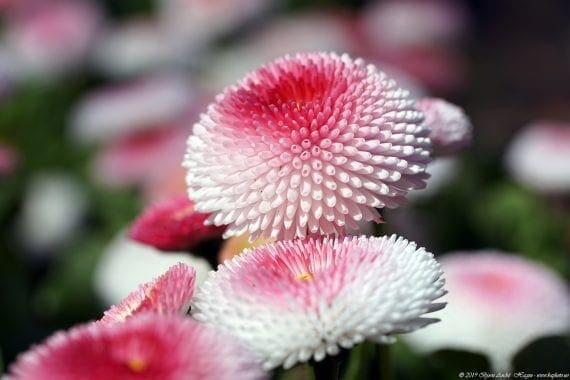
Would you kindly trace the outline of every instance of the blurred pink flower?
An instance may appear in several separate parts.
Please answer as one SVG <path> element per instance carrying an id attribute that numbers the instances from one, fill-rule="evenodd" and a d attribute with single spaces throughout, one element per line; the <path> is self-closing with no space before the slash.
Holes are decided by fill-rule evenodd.
<path id="1" fill-rule="evenodd" d="M 235 86 L 228 87 L 201 117 L 189 139 L 184 165 L 188 170 L 187 180 L 190 198 L 195 200 L 198 212 L 214 212 L 209 221 L 216 225 L 229 225 L 225 236 L 234 236 L 249 232 L 253 240 L 261 235 L 284 240 L 314 234 L 344 234 L 346 227 L 358 228 L 357 221 L 381 221 L 377 208 L 394 208 L 403 203 L 407 192 L 425 186 L 425 168 L 430 159 L 430 143 L 427 137 L 428 129 L 421 125 L 422 114 L 416 109 L 407 92 L 373 66 L 345 55 L 339 56 L 333 53 L 309 53 L 281 58 L 249 74 Z"/>
<path id="2" fill-rule="evenodd" d="M 195 98 L 195 93 L 185 75 L 178 73 L 170 72 L 144 77 L 126 84 L 114 85 L 100 89 L 87 95 L 77 105 L 72 117 L 72 134 L 78 140 L 84 142 L 90 142 L 98 140 L 107 140 L 126 135 L 132 132 L 146 130 L 167 125 L 171 122 L 182 118 L 189 110 Z"/>
<path id="3" fill-rule="evenodd" d="M 464 83 L 465 77 L 465 69 L 463 60 L 458 54 L 448 49 L 444 49 L 430 46 L 431 47 L 397 48 L 385 48 L 381 50 L 373 51 L 367 51 L 366 54 L 378 64 L 387 63 L 396 67 L 414 78 L 432 90 L 440 92 L 444 92 L 453 90 L 459 87 Z"/>
<path id="4" fill-rule="evenodd" d="M 452 42 L 462 35 L 467 26 L 466 12 L 457 1 L 447 0 L 390 0 L 373 2 L 370 6 L 363 10 L 361 22 L 365 34 L 373 45 L 379 50 L 388 47 L 406 48 Z"/>
<path id="5" fill-rule="evenodd" d="M 100 380 L 119 380 L 152 379 L 175 380 L 186 379 L 190 380 L 257 379 L 263 379 L 268 377 L 260 368 L 251 354 L 238 345 L 228 337 L 222 335 L 214 328 L 200 324 L 188 318 L 150 314 L 142 314 L 133 317 L 122 323 L 101 324 L 91 323 L 78 326 L 64 332 L 57 332 L 41 344 L 22 354 L 10 369 L 9 380 L 61 380 L 65 379 Z"/>
<path id="6" fill-rule="evenodd" d="M 467 27 L 467 13 L 458 2 L 445 0 L 392 0 L 374 2 L 371 6 L 363 10 L 359 26 L 364 55 L 380 62 L 386 62 L 411 75 L 428 87 L 439 92 L 452 90 L 462 85 L 465 74 L 463 59 L 453 50 L 453 43 Z"/>
<path id="7" fill-rule="evenodd" d="M 185 194 L 150 206 L 135 220 L 129 231 L 129 238 L 165 251 L 186 250 L 190 251 L 196 246 L 203 241 L 222 237 L 225 227 L 209 226 L 204 225 L 204 222 L 210 215 L 195 211 L 194 204 Z"/>
<path id="8" fill-rule="evenodd" d="M 132 132 L 124 136 L 120 136 L 110 141 L 99 150 L 93 164 L 93 176 L 100 182 L 108 186 L 119 187 L 134 185 L 143 185 L 153 177 L 154 173 L 166 170 L 171 163 L 179 167 L 180 158 L 184 154 L 186 138 L 190 132 L 190 128 L 166 124 L 162 126 L 156 126 L 152 129 Z M 179 192 L 183 191 L 182 187 Z"/>
<path id="9" fill-rule="evenodd" d="M 15 149 L 10 146 L 0 142 L 0 178 L 7 176 L 13 173 L 16 168 L 18 164 L 19 158 L 17 153 Z"/>
<path id="10" fill-rule="evenodd" d="M 221 35 L 232 31 L 259 15 L 273 4 L 276 0 L 218 0 L 214 1 L 204 0 L 159 0 L 158 5 L 160 20 L 169 36 L 170 40 L 180 49 L 189 54 L 194 50 L 202 47 L 213 39 Z"/>
<path id="11" fill-rule="evenodd" d="M 207 88 L 217 91 L 235 82 L 235 78 L 240 78 L 263 64 L 286 54 L 291 54 L 299 52 L 326 51 L 334 51 L 351 52 L 355 51 L 356 38 L 352 32 L 352 26 L 353 20 L 350 14 L 344 13 L 330 9 L 320 9 L 316 11 L 298 13 L 275 19 L 255 30 L 242 44 L 225 49 L 212 56 L 206 68 L 206 75 L 202 77 Z"/>
<path id="12" fill-rule="evenodd" d="M 444 310 L 435 314 L 443 321 L 432 328 L 409 335 L 407 339 L 413 346 L 422 351 L 433 351 L 443 348 L 463 349 L 482 353 L 488 356 L 494 369 L 498 371 L 504 371 L 510 368 L 512 357 L 522 348 L 536 338 L 553 334 L 565 334 L 570 327 L 570 299 L 567 287 L 561 278 L 543 266 L 519 257 L 496 251 L 482 251 L 453 253 L 442 257 L 440 261 L 446 276 L 449 306 Z"/>
<path id="13" fill-rule="evenodd" d="M 140 285 L 138 289 L 130 294 L 120 303 L 111 307 L 110 309 L 104 312 L 104 316 L 100 319 L 99 323 L 107 323 L 122 322 L 135 315 L 146 312 L 151 312 L 166 315 L 182 315 L 186 314 L 189 308 L 191 299 L 194 293 L 194 286 L 196 275 L 196 271 L 191 267 L 185 264 L 178 263 L 163 274 L 150 282 Z"/>
<path id="14" fill-rule="evenodd" d="M 472 138 L 472 126 L 470 120 L 461 108 L 442 99 L 436 98 L 424 98 L 417 101 L 417 106 L 424 114 L 425 118 L 424 122 L 427 127 L 431 129 L 429 136 L 431 140 L 436 155 L 445 155 L 457 153 L 470 145 Z"/>
<path id="15" fill-rule="evenodd" d="M 101 18 L 100 12 L 93 3 L 79 0 L 55 0 L 36 3 L 32 6 L 24 7 L 20 12 L 15 12 L 8 18 L 6 34 L 8 47 L 12 50 L 24 74 L 47 76 L 60 75 L 73 68 L 85 60 L 98 34 Z"/>
<path id="16" fill-rule="evenodd" d="M 142 190 L 144 199 L 147 204 L 164 201 L 181 194 L 187 191 L 187 187 L 185 181 L 186 171 L 180 164 L 179 155 L 177 155 L 177 160 L 172 162 L 166 163 L 162 169 L 149 173 L 149 177 L 144 181 Z"/>
<path id="17" fill-rule="evenodd" d="M 536 190 L 547 193 L 570 193 L 570 122 L 543 120 L 534 122 L 522 129 L 514 138 L 506 153 L 505 160 L 507 168 L 513 177 L 524 185 Z"/>
<path id="18" fill-rule="evenodd" d="M 394 342 L 393 334 L 413 331 L 438 320 L 421 317 L 445 305 L 433 302 L 444 294 L 442 272 L 431 254 L 404 239 L 393 237 L 350 237 L 330 239 L 326 237 L 280 241 L 248 250 L 219 266 L 198 289 L 192 302 L 192 314 L 197 319 L 214 325 L 234 336 L 253 350 L 263 361 L 264 367 L 268 369 L 282 365 L 286 369 L 312 358 L 319 362 L 327 355 L 336 355 L 341 348 L 350 348 L 366 339 L 382 343 Z"/>

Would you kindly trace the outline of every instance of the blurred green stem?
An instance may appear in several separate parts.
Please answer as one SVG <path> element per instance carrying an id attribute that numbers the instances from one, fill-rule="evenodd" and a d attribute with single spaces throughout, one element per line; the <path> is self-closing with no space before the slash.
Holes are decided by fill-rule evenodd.
<path id="1" fill-rule="evenodd" d="M 391 380 L 392 376 L 390 354 L 390 346 L 386 344 L 376 344 L 376 349 L 378 361 L 378 369 L 379 375 L 378 380 Z"/>
<path id="2" fill-rule="evenodd" d="M 340 364 L 340 358 L 339 354 L 334 356 L 326 356 L 321 362 L 312 362 L 313 371 L 315 380 L 339 380 Z"/>

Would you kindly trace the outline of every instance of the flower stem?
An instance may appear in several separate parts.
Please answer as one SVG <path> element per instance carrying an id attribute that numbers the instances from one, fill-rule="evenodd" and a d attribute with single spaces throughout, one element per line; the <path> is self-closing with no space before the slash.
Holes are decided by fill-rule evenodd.
<path id="1" fill-rule="evenodd" d="M 390 354 L 390 346 L 386 344 L 380 344 L 376 346 L 378 361 L 379 379 L 384 380 L 391 380 L 392 376 Z"/>
<path id="2" fill-rule="evenodd" d="M 321 362 L 312 362 L 313 371 L 315 380 L 338 380 L 340 371 L 340 358 L 337 354 L 336 356 L 326 356 Z"/>

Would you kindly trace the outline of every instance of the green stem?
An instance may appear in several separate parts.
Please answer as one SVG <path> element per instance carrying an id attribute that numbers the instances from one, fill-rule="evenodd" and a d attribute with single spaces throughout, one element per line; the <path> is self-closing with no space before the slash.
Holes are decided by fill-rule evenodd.
<path id="1" fill-rule="evenodd" d="M 379 380 L 391 380 L 392 376 L 391 364 L 390 355 L 390 346 L 385 344 L 380 344 L 376 346 L 377 348 L 377 355 L 379 362 L 378 370 L 379 372 Z"/>
<path id="2" fill-rule="evenodd" d="M 340 371 L 340 363 L 341 361 L 339 355 L 333 356 L 326 356 L 321 362 L 312 362 L 313 371 L 315 380 L 338 380 Z"/>

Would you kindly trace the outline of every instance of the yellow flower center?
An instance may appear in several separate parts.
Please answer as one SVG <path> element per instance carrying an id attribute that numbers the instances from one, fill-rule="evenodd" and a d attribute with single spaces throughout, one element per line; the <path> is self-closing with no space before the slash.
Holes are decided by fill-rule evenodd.
<path id="1" fill-rule="evenodd" d="M 127 363 L 128 367 L 135 373 L 139 373 L 145 370 L 147 366 L 147 364 L 145 360 L 139 357 L 137 357 L 130 359 Z"/>
<path id="2" fill-rule="evenodd" d="M 295 280 L 300 281 L 310 281 L 314 278 L 313 277 L 312 273 L 307 272 L 303 272 L 299 274 L 298 273 L 295 277 Z"/>

